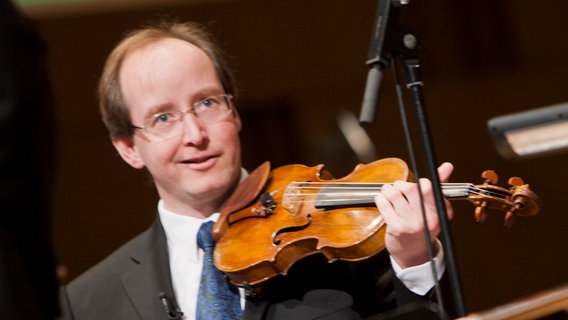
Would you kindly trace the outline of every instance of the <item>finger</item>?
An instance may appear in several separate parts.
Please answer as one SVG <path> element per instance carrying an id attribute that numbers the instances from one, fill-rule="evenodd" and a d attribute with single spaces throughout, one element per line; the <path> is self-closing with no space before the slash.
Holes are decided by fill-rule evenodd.
<path id="1" fill-rule="evenodd" d="M 438 169 L 438 174 L 441 182 L 448 182 L 449 178 L 451 175 L 454 169 L 454 165 L 448 162 L 445 162 L 439 166 Z"/>
<path id="2" fill-rule="evenodd" d="M 375 196 L 374 200 L 377 207 L 387 226 L 396 225 L 398 218 L 395 211 L 390 202 L 384 195 L 382 192 Z"/>
<path id="3" fill-rule="evenodd" d="M 437 207 L 435 203 L 434 197 L 433 186 L 430 180 L 423 178 L 420 181 L 421 188 L 423 192 L 426 207 L 429 212 L 435 212 L 437 216 Z M 451 163 L 446 162 L 441 165 L 438 169 L 440 178 L 443 182 L 447 182 L 454 168 Z M 453 219 L 453 209 L 450 201 L 446 198 L 444 198 L 444 203 L 446 210 L 448 219 Z"/>
<path id="4" fill-rule="evenodd" d="M 400 209 L 407 208 L 407 214 L 417 214 L 421 212 L 422 206 L 422 198 L 419 193 L 422 189 L 422 181 L 421 183 L 420 189 L 416 183 L 401 182 L 395 183 L 395 187 L 400 191 L 404 198 L 404 203 L 400 204 Z M 407 207 L 402 207 L 403 204 Z M 428 183 L 430 182 L 426 179 L 425 179 Z"/>
<path id="5" fill-rule="evenodd" d="M 454 165 L 448 162 L 444 162 L 438 169 L 438 172 L 441 182 L 448 182 L 451 175 L 454 169 Z M 453 209 L 449 200 L 448 199 L 444 199 L 447 215 L 448 219 L 451 220 L 453 219 Z"/>
<path id="6" fill-rule="evenodd" d="M 398 213 L 398 210 L 395 203 L 400 203 L 404 197 L 402 194 L 391 185 L 384 185 L 380 193 L 375 196 L 375 203 L 377 206 L 387 225 L 393 226 L 393 227 L 401 223 L 401 218 Z"/>
<path id="7" fill-rule="evenodd" d="M 402 215 L 407 215 L 407 213 L 412 212 L 417 209 L 416 205 L 419 198 L 418 188 L 415 183 L 411 183 L 404 181 L 395 181 L 390 188 L 388 188 L 386 195 L 385 193 L 386 198 L 390 201 L 397 214 Z"/>

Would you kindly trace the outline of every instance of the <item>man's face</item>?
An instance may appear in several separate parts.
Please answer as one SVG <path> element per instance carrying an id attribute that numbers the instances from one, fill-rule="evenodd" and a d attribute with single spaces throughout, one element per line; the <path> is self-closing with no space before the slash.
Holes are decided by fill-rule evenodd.
<path id="1" fill-rule="evenodd" d="M 240 143 L 238 134 L 242 125 L 235 109 L 220 121 L 213 123 L 204 123 L 193 114 L 187 113 L 183 118 L 180 133 L 173 138 L 164 140 L 150 134 L 143 130 L 136 130 L 134 138 L 115 140 L 113 143 L 125 161 L 135 168 L 147 168 L 152 176 L 160 196 L 166 208 L 179 213 L 195 215 L 194 210 L 215 210 L 221 203 L 239 178 L 241 164 Z M 173 110 L 187 111 L 191 109 L 192 104 L 207 97 L 225 93 L 210 59 L 202 50 L 191 44 L 178 39 L 166 38 L 132 52 L 126 57 L 120 72 L 120 82 L 125 101 L 129 108 L 133 126 L 144 126 L 145 120 L 158 112 Z M 208 215 L 213 212 L 199 212 L 203 215 Z"/>

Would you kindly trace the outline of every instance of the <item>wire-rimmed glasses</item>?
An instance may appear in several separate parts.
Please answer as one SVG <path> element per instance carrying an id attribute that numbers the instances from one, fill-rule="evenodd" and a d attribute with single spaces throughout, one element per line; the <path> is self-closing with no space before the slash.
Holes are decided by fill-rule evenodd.
<path id="1" fill-rule="evenodd" d="M 202 123 L 214 123 L 222 120 L 231 112 L 232 106 L 232 95 L 224 94 L 207 97 L 192 104 L 191 109 L 184 111 L 175 109 L 159 112 L 149 117 L 144 120 L 144 126 L 131 125 L 135 129 L 140 129 L 153 136 L 163 140 L 172 138 L 179 134 L 182 125 L 183 117 L 188 113 L 193 113 Z"/>

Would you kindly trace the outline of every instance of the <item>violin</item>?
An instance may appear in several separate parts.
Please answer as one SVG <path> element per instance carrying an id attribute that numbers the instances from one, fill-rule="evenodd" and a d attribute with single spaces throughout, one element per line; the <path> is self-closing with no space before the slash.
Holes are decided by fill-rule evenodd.
<path id="1" fill-rule="evenodd" d="M 331 262 L 337 260 L 357 261 L 368 258 L 384 249 L 385 222 L 374 202 L 374 198 L 384 185 L 399 180 L 412 181 L 413 175 L 404 161 L 397 158 L 386 158 L 367 164 L 358 164 L 353 171 L 343 178 L 335 179 L 322 164 L 312 167 L 297 164 L 280 167 L 271 171 L 269 162 L 265 162 L 255 170 L 239 185 L 222 210 L 220 217 L 213 228 L 213 236 L 217 242 L 214 254 L 214 262 L 218 269 L 224 272 L 233 284 L 247 288 L 261 283 L 277 275 L 284 275 L 295 262 L 309 255 L 321 253 Z M 496 186 L 498 177 L 492 170 L 483 171 L 484 183 L 479 185 L 468 183 L 445 183 L 441 185 L 443 195 L 449 200 L 466 199 L 476 205 L 475 218 L 482 223 L 486 218 L 488 208 L 506 212 L 504 225 L 511 227 L 515 216 L 535 216 L 540 209 L 540 200 L 519 177 L 509 178 L 509 189 Z"/>

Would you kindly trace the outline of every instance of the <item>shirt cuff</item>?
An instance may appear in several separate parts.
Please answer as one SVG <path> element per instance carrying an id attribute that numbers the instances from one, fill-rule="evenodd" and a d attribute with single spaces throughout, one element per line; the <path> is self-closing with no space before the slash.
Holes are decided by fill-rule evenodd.
<path id="1" fill-rule="evenodd" d="M 443 249 L 440 242 L 437 238 L 435 245 L 438 249 L 437 255 L 433 259 L 438 279 L 434 279 L 433 271 L 431 265 L 431 261 L 427 262 L 423 264 L 403 269 L 401 268 L 391 256 L 390 258 L 393 269 L 397 278 L 401 280 L 409 290 L 419 295 L 424 295 L 434 287 L 441 278 L 445 270 L 445 265 Z"/>

